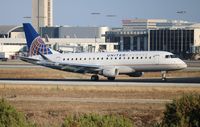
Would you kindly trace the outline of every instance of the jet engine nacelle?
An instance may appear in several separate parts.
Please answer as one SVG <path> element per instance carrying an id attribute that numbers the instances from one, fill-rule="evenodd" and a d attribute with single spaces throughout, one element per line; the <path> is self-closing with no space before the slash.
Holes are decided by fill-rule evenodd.
<path id="1" fill-rule="evenodd" d="M 105 69 L 102 71 L 102 75 L 106 77 L 116 77 L 119 73 L 118 69 L 116 68 L 108 68 L 110 69 Z"/>
<path id="2" fill-rule="evenodd" d="M 144 75 L 144 73 L 142 72 L 134 72 L 129 74 L 127 74 L 131 77 L 140 77 Z"/>

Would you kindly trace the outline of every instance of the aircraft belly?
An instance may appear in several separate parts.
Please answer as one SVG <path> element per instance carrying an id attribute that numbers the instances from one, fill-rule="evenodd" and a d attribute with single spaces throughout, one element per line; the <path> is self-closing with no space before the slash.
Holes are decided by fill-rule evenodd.
<path id="1" fill-rule="evenodd" d="M 177 66 L 175 65 L 168 64 L 170 65 L 166 64 L 159 64 L 155 65 L 150 65 L 138 66 L 134 66 L 132 67 L 136 70 L 134 71 L 141 71 L 145 72 L 146 70 L 146 72 L 151 71 L 162 71 L 163 70 L 164 71 L 177 70 Z"/>
<path id="2" fill-rule="evenodd" d="M 136 71 L 132 68 L 128 66 L 119 66 L 118 69 L 119 69 L 119 73 L 131 73 Z"/>

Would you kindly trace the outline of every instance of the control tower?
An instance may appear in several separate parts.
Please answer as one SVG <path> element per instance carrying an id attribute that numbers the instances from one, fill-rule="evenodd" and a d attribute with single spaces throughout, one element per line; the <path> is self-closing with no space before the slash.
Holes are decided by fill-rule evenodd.
<path id="1" fill-rule="evenodd" d="M 53 24 L 53 3 L 52 1 L 54 0 L 32 0 L 32 23 L 35 28 L 39 31 L 39 27 L 52 26 Z"/>

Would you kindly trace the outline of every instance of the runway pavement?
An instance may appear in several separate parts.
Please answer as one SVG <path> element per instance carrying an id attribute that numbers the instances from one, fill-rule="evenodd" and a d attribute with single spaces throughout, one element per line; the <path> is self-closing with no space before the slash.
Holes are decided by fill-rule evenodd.
<path id="1" fill-rule="evenodd" d="M 124 80 L 109 81 L 105 80 L 95 81 L 91 81 L 87 79 L 86 80 L 72 79 L 7 79 L 9 78 L 0 79 L 0 84 L 16 84 L 35 85 L 63 85 L 86 86 L 84 85 L 93 86 L 181 86 L 200 87 L 200 79 L 199 77 L 193 78 L 168 78 L 166 82 L 161 80 L 160 78 L 154 78 L 142 79 Z"/>

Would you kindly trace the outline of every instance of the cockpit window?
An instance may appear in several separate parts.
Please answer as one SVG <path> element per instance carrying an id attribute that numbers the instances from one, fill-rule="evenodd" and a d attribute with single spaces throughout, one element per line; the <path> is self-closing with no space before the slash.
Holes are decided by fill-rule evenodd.
<path id="1" fill-rule="evenodd" d="M 176 56 L 174 55 L 166 55 L 165 58 L 176 58 Z"/>
<path id="2" fill-rule="evenodd" d="M 170 55 L 166 55 L 165 58 L 170 58 Z"/>
<path id="3" fill-rule="evenodd" d="M 170 54 L 171 58 L 176 58 L 176 56 L 175 55 L 171 55 Z"/>

